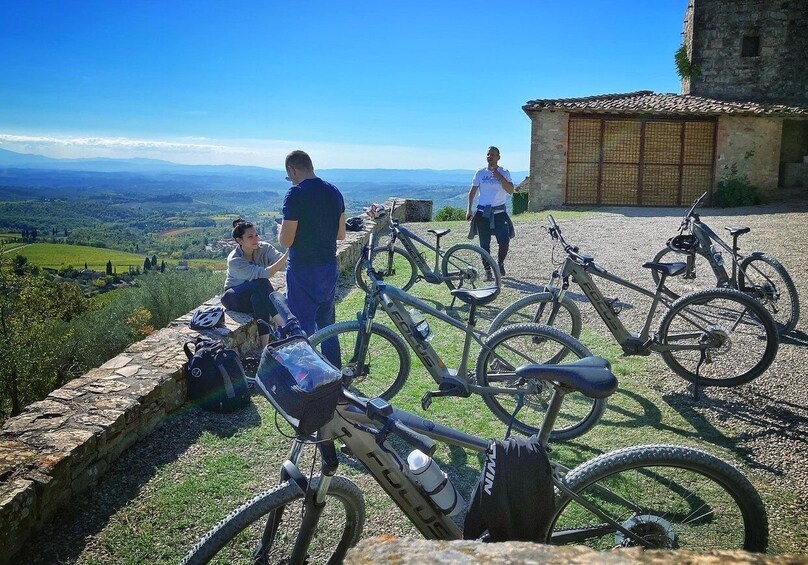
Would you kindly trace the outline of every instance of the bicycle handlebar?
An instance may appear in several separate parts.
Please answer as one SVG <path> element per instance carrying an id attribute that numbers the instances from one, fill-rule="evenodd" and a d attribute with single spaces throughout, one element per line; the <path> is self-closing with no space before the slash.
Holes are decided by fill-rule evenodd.
<path id="1" fill-rule="evenodd" d="M 690 219 L 694 214 L 695 210 L 700 206 L 707 195 L 706 190 L 702 195 L 695 199 L 690 208 L 684 216 L 681 225 L 682 229 L 686 228 L 690 221 Z"/>
<path id="2" fill-rule="evenodd" d="M 578 247 L 568 244 L 564 238 L 558 225 L 555 221 L 551 214 L 547 218 L 549 224 L 548 231 L 552 239 L 559 242 L 568 256 L 580 264 L 586 264 L 592 262 L 592 257 L 580 254 Z"/>

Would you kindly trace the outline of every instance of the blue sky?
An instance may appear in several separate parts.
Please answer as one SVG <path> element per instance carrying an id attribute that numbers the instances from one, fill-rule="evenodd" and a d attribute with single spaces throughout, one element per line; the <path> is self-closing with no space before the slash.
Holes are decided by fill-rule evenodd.
<path id="1" fill-rule="evenodd" d="M 243 1 L 71 0 L 49 1 L 4 0 L 0 24 L 0 148 L 59 157 L 151 157 L 186 163 L 251 164 L 281 169 L 283 156 L 293 148 L 308 150 L 319 168 L 476 168 L 483 165 L 487 145 L 499 145 L 503 154 L 502 165 L 515 171 L 528 169 L 530 121 L 520 108 L 529 99 L 569 97 L 647 89 L 662 92 L 679 92 L 672 54 L 680 44 L 686 0 L 521 0 L 500 2 L 460 1 Z"/>

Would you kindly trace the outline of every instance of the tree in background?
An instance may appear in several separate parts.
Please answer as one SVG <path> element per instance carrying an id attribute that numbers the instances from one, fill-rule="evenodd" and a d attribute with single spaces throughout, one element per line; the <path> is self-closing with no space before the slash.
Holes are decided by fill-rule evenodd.
<path id="1" fill-rule="evenodd" d="M 151 262 L 149 258 L 145 258 L 143 268 L 144 272 L 145 272 L 151 269 Z"/>
<path id="2" fill-rule="evenodd" d="M 160 268 L 160 272 L 163 273 L 165 272 L 166 265 L 164 260 L 161 260 Z"/>
<path id="3" fill-rule="evenodd" d="M 157 267 L 157 258 L 156 254 L 151 257 L 151 268 L 153 269 Z"/>
<path id="4" fill-rule="evenodd" d="M 106 275 L 112 275 L 113 273 L 113 267 L 110 259 L 107 263 L 106 266 Z"/>

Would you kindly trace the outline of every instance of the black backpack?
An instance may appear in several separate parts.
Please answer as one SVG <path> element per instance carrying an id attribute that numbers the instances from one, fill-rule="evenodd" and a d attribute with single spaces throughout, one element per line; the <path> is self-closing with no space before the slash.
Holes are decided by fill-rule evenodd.
<path id="1" fill-rule="evenodd" d="M 184 349 L 188 358 L 186 378 L 189 400 L 206 410 L 217 412 L 231 412 L 248 405 L 250 396 L 243 367 L 236 352 L 225 347 L 221 342 L 204 337 L 199 337 L 194 341 L 185 343 Z M 194 345 L 193 353 L 189 346 Z"/>
<path id="2" fill-rule="evenodd" d="M 554 512 L 554 490 L 549 459 L 543 446 L 535 436 L 531 438 L 511 438 L 507 440 L 492 442 L 487 453 L 480 480 L 475 487 L 464 524 L 463 539 L 477 539 L 482 536 L 485 541 L 495 542 L 508 541 L 529 541 L 543 543 Z"/>

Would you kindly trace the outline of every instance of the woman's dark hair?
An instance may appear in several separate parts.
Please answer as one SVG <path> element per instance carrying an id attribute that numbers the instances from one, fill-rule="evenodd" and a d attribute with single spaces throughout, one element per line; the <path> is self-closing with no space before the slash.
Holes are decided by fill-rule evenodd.
<path id="1" fill-rule="evenodd" d="M 244 233 L 250 228 L 254 228 L 254 224 L 243 219 L 240 218 L 233 221 L 232 224 L 233 228 L 232 232 L 232 236 L 234 240 L 243 237 Z"/>

